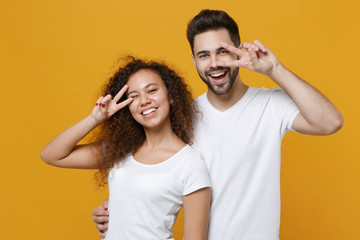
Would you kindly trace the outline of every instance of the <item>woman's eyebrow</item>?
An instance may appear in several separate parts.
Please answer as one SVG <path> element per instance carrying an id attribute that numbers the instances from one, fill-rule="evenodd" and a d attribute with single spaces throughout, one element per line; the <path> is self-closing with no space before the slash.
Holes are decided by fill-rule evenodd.
<path id="1" fill-rule="evenodd" d="M 135 90 L 130 92 L 129 93 L 128 91 L 127 96 L 133 93 L 134 93 L 138 92 Z"/>
<path id="2" fill-rule="evenodd" d="M 151 83 L 147 85 L 143 88 L 147 88 L 150 87 L 154 85 L 158 86 L 158 84 L 156 83 Z"/>
<path id="3" fill-rule="evenodd" d="M 158 85 L 157 83 L 149 83 L 151 84 L 147 84 L 143 89 L 145 89 L 155 85 L 155 86 L 159 86 Z M 127 93 L 127 95 L 129 95 L 133 93 L 136 93 L 137 91 L 138 90 L 134 90 Z"/>

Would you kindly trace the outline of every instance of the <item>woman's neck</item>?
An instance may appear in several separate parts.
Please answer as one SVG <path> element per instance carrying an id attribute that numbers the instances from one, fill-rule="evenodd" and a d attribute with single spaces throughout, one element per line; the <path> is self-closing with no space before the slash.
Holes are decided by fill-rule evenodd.
<path id="1" fill-rule="evenodd" d="M 142 146 L 148 149 L 155 149 L 167 147 L 172 148 L 171 146 L 181 145 L 185 145 L 178 137 L 173 131 L 171 127 L 170 120 L 169 121 L 169 122 L 160 127 L 156 128 L 147 129 L 147 128 L 144 129 L 145 131 L 146 138 Z"/>

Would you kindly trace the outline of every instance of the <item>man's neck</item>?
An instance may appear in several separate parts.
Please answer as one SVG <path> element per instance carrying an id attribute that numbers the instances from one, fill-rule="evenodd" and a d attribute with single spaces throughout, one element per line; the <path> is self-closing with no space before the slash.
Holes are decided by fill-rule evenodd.
<path id="1" fill-rule="evenodd" d="M 229 93 L 222 95 L 217 95 L 210 90 L 208 88 L 207 96 L 208 100 L 213 107 L 222 112 L 225 111 L 230 108 L 244 96 L 248 88 L 248 86 L 243 83 L 242 82 L 239 76 L 235 81 Z"/>

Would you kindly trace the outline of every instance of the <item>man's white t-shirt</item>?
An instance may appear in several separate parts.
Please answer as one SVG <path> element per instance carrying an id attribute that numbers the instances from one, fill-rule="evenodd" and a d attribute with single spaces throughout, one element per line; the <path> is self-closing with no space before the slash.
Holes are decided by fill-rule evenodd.
<path id="1" fill-rule="evenodd" d="M 299 112 L 293 101 L 279 88 L 270 89 L 249 87 L 245 95 L 229 109 L 223 112 L 219 112 L 209 103 L 206 93 L 197 98 L 200 112 L 196 115 L 194 139 L 194 148 L 200 151 L 208 168 L 212 185 L 212 200 L 208 240 L 275 240 L 279 239 L 280 213 L 280 167 L 281 141 L 285 133 L 291 129 L 292 122 Z"/>
<path id="2" fill-rule="evenodd" d="M 149 240 L 172 239 L 173 232 L 171 228 L 175 222 L 178 213 L 183 205 L 182 197 L 202 188 L 210 187 L 210 182 L 207 168 L 199 152 L 187 145 L 185 147 L 170 158 L 165 161 L 158 164 L 149 165 L 143 164 L 137 161 L 130 155 L 110 170 L 109 177 L 109 209 L 110 213 L 109 226 L 105 240 L 121 239 L 126 240 L 144 239 Z"/>

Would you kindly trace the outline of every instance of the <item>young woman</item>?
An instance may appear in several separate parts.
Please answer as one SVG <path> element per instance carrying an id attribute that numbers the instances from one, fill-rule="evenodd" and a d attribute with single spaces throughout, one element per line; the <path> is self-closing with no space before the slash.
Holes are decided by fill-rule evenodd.
<path id="1" fill-rule="evenodd" d="M 119 69 L 110 80 L 105 89 L 104 97 L 100 97 L 90 115 L 55 137 L 41 152 L 42 159 L 47 163 L 57 167 L 91 169 L 99 169 L 101 180 L 109 183 L 109 209 L 110 213 L 109 228 L 105 239 L 172 239 L 172 227 L 182 206 L 184 210 L 184 239 L 206 239 L 210 201 L 210 184 L 207 169 L 199 153 L 190 147 L 192 132 L 192 118 L 194 107 L 191 95 L 181 77 L 165 65 L 155 62 L 146 62 L 132 58 L 124 67 Z M 80 140 L 102 122 L 99 140 L 89 144 L 77 145 Z"/>

